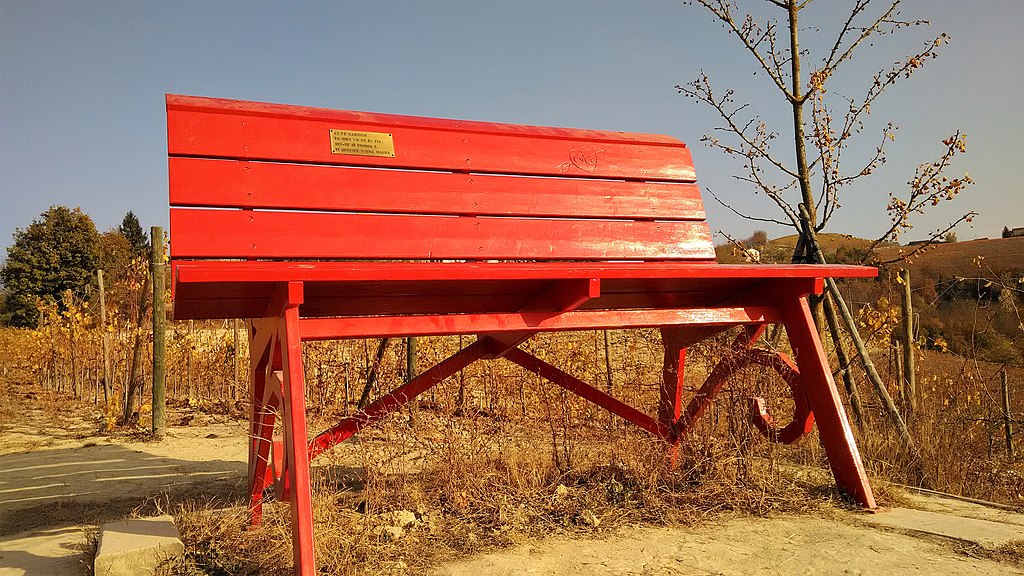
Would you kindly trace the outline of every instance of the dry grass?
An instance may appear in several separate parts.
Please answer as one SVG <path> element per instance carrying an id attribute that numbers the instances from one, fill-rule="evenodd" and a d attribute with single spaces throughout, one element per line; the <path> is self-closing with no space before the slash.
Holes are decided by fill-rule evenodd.
<path id="1" fill-rule="evenodd" d="M 834 492 L 796 470 L 778 466 L 764 458 L 744 462 L 708 442 L 688 444 L 678 470 L 664 467 L 664 447 L 636 433 L 606 435 L 578 446 L 573 469 L 560 471 L 544 439 L 515 423 L 439 418 L 420 412 L 426 433 L 410 429 L 399 417 L 389 420 L 382 431 L 393 443 L 367 439 L 316 470 L 314 494 L 318 565 L 325 574 L 423 573 L 432 566 L 478 552 L 497 549 L 558 533 L 586 537 L 628 524 L 690 524 L 729 510 L 761 515 L 773 511 L 808 511 L 841 505 Z M 245 508 L 236 504 L 214 511 L 207 506 L 182 508 L 176 513 L 189 553 L 173 567 L 172 574 L 290 574 L 291 561 L 288 506 L 277 502 L 266 506 L 264 525 L 252 531 L 244 530 Z M 381 531 L 395 523 L 394 511 L 411 511 L 417 519 L 400 538 L 390 538 Z"/>

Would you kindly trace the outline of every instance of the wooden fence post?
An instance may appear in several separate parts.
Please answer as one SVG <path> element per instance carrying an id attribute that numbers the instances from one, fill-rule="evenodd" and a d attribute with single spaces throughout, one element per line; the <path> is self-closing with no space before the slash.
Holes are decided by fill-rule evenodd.
<path id="1" fill-rule="evenodd" d="M 1005 433 L 1006 449 L 1008 457 L 1013 458 L 1014 454 L 1011 423 L 1008 384 L 1007 373 L 1005 367 L 1000 371 L 1003 412 L 1004 429 Z"/>
<path id="2" fill-rule="evenodd" d="M 101 340 L 103 361 L 103 389 L 106 419 L 106 430 L 112 430 L 116 422 L 117 412 L 115 397 L 111 389 L 111 370 L 109 344 L 107 329 L 104 277 L 103 270 L 99 268 L 97 275 L 99 296 Z"/>
<path id="3" fill-rule="evenodd" d="M 417 374 L 417 337 L 406 337 L 406 382 L 408 382 L 415 378 Z"/>
<path id="4" fill-rule="evenodd" d="M 609 331 L 606 328 L 603 332 L 604 355 L 606 382 L 606 392 L 610 397 L 613 393 L 614 383 L 612 368 Z M 613 413 L 609 412 L 608 427 L 609 432 L 613 429 L 615 422 Z"/>
<path id="5" fill-rule="evenodd" d="M 417 337 L 406 337 L 406 383 L 411 382 L 417 375 Z M 411 426 L 415 428 L 419 402 L 419 398 L 413 398 L 408 403 L 408 408 Z"/>
<path id="6" fill-rule="evenodd" d="M 232 319 L 233 339 L 233 375 L 231 393 L 231 397 L 233 401 L 238 400 L 239 378 L 239 360 L 240 356 L 239 349 L 240 344 L 239 331 L 239 319 Z"/>
<path id="7" fill-rule="evenodd" d="M 151 230 L 151 272 L 153 291 L 153 309 L 152 320 L 153 324 L 152 409 L 152 426 L 153 434 L 157 437 L 162 437 L 166 429 L 166 394 L 165 383 L 166 366 L 165 359 L 166 343 L 165 336 L 166 322 L 165 299 L 164 255 L 163 232 L 162 227 L 154 226 Z"/>
<path id="8" fill-rule="evenodd" d="M 909 417 L 916 409 L 916 387 L 914 349 L 914 334 L 913 311 L 911 297 L 910 272 L 905 268 L 900 271 L 903 288 L 901 292 L 902 299 L 903 349 L 903 376 L 905 409 Z"/>

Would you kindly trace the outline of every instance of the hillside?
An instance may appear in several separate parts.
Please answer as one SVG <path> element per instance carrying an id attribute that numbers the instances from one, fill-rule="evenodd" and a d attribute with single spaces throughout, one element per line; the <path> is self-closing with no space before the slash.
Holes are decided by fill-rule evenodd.
<path id="1" fill-rule="evenodd" d="M 861 256 L 872 243 L 872 241 L 847 234 L 827 233 L 818 234 L 818 240 L 826 259 L 832 261 L 838 253 L 843 263 L 850 263 L 853 255 L 858 262 Z M 782 263 L 789 262 L 796 245 L 797 235 L 788 235 L 771 240 L 762 246 L 753 246 L 760 251 L 762 263 Z M 731 244 L 716 246 L 716 252 L 720 263 L 744 263 L 744 258 L 738 254 Z M 885 244 L 886 247 L 895 247 L 895 245 Z"/>
<path id="2" fill-rule="evenodd" d="M 928 276 L 946 278 L 969 275 L 980 266 L 986 271 L 998 275 L 1006 273 L 1024 275 L 1024 237 L 976 240 L 934 244 L 915 256 L 910 263 L 911 271 L 918 270 Z M 873 241 L 846 234 L 825 233 L 818 237 L 823 252 L 830 263 L 856 263 Z M 761 247 L 756 247 L 761 253 L 762 262 L 788 262 L 796 245 L 797 235 L 789 235 L 771 240 Z M 916 247 L 886 243 L 875 249 L 875 261 L 884 262 L 896 259 L 902 254 L 910 254 Z M 742 255 L 737 254 L 731 245 L 723 245 L 715 248 L 721 263 L 744 263 Z"/>
<path id="3" fill-rule="evenodd" d="M 1000 274 L 1011 272 L 1018 274 L 1024 272 L 1024 237 L 1017 237 L 944 243 L 931 246 L 924 252 L 914 257 L 911 263 L 911 270 L 917 269 L 931 276 L 953 277 L 967 275 L 969 271 L 978 269 L 979 265 L 984 269 Z M 913 251 L 913 247 L 903 246 L 897 247 L 893 246 L 876 250 L 877 259 L 881 261 L 891 260 L 898 257 L 901 250 L 904 254 Z"/>

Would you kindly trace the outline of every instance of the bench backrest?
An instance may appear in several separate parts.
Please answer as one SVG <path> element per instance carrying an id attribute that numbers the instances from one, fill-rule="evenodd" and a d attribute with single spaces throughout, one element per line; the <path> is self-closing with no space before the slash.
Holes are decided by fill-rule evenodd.
<path id="1" fill-rule="evenodd" d="M 610 260 L 675 260 L 714 261 L 715 255 L 689 150 L 683 143 L 668 136 L 463 121 L 367 113 L 184 96 L 167 95 L 172 258 L 181 259 L 393 259 Z"/>

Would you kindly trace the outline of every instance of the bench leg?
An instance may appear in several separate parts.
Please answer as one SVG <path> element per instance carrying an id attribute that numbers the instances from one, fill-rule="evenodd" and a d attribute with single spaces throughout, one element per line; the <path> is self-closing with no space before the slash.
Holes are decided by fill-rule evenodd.
<path id="1" fill-rule="evenodd" d="M 276 399 L 271 395 L 267 383 L 267 374 L 274 341 L 265 333 L 269 330 L 276 332 L 276 326 L 267 321 L 255 321 L 250 327 L 249 343 L 250 347 L 250 368 L 249 375 L 251 386 L 250 430 L 248 464 L 248 486 L 250 501 L 249 505 L 250 525 L 257 526 L 262 522 L 263 493 L 265 488 L 272 434 L 277 410 Z"/>
<path id="2" fill-rule="evenodd" d="M 780 301 L 779 308 L 805 388 L 806 395 L 819 429 L 819 434 L 838 487 L 867 509 L 876 507 L 872 491 L 867 480 L 862 463 L 845 410 L 832 377 L 830 369 L 805 297 Z"/>
<path id="3" fill-rule="evenodd" d="M 290 506 L 293 544 L 294 574 L 302 576 L 313 576 L 315 572 L 310 474 L 307 440 L 306 411 L 304 392 L 304 378 L 302 362 L 302 346 L 298 328 L 299 322 L 298 304 L 290 302 L 285 308 L 278 336 L 283 372 L 282 392 L 284 440 L 284 479 L 287 483 Z"/>
<path id="4" fill-rule="evenodd" d="M 664 348 L 663 377 L 660 389 L 658 412 L 658 420 L 668 432 L 666 440 L 668 444 L 665 455 L 667 463 L 670 469 L 674 469 L 677 465 L 680 437 L 678 423 L 682 407 L 682 394 L 685 376 L 685 361 L 687 349 L 665 340 Z"/>
<path id="5" fill-rule="evenodd" d="M 628 421 L 656 437 L 663 439 L 668 438 L 668 430 L 664 428 L 658 420 L 593 387 L 574 376 L 518 348 L 512 348 L 505 353 L 504 358 L 541 377 L 591 402 Z"/>
<path id="6" fill-rule="evenodd" d="M 660 328 L 664 352 L 662 382 L 660 388 L 658 411 L 658 420 L 668 432 L 666 440 L 669 445 L 666 454 L 666 461 L 670 468 L 675 468 L 678 458 L 678 449 L 681 437 L 686 431 L 682 426 L 686 423 L 681 420 L 684 382 L 685 378 L 685 361 L 687 348 L 692 345 L 727 329 L 729 327 L 705 326 L 675 326 Z"/>
<path id="7" fill-rule="evenodd" d="M 684 413 L 678 419 L 677 427 L 680 435 L 685 435 L 690 432 L 697 421 L 704 413 L 724 386 L 730 367 L 730 357 L 726 356 L 711 372 L 704 383 L 688 404 Z M 733 352 L 739 352 L 749 349 L 760 337 L 764 330 L 765 325 L 754 325 L 752 326 L 744 326 L 744 332 L 738 335 L 732 344 Z"/>

